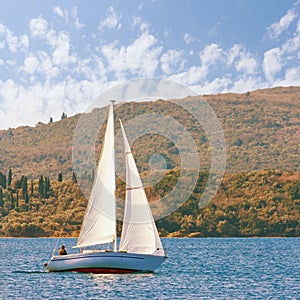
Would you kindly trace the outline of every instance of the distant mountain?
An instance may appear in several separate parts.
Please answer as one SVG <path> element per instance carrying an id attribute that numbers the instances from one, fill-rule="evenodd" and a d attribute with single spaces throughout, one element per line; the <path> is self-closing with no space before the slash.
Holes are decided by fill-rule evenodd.
<path id="1" fill-rule="evenodd" d="M 202 96 L 211 106 L 215 112 L 223 128 L 227 145 L 227 173 L 236 173 L 264 169 L 274 169 L 299 171 L 300 135 L 300 87 L 279 87 L 270 89 L 252 91 L 242 94 L 236 94 L 232 93 L 215 95 L 208 95 Z M 87 115 L 80 114 L 47 124 L 39 123 L 34 127 L 23 126 L 15 129 L 0 130 L 0 171 L 7 174 L 8 170 L 12 168 L 14 176 L 25 175 L 29 178 L 38 178 L 40 174 L 56 179 L 60 171 L 65 178 L 72 178 L 72 144 L 74 132 L 80 118 Z M 201 167 L 205 169 L 209 168 L 210 152 L 205 133 L 195 118 L 180 107 L 181 101 L 193 101 L 200 96 L 178 99 L 179 106 L 168 101 L 132 102 L 116 106 L 116 119 L 121 118 L 125 124 L 135 117 L 151 113 L 157 113 L 168 116 L 180 123 L 193 136 L 204 163 Z M 160 153 L 165 159 L 168 168 L 172 169 L 180 164 L 180 157 L 175 144 L 160 134 L 148 134 L 135 141 L 133 149 L 140 171 L 147 171 L 149 167 L 149 159 L 156 153 Z M 89 115 L 91 124 L 100 118 L 105 120 L 107 108 L 93 110 Z M 101 146 L 101 138 L 104 129 L 103 125 L 96 141 L 96 157 L 98 157 Z M 116 121 L 116 132 L 120 126 Z M 85 172 L 91 172 L 88 168 Z M 82 132 L 83 136 L 88 133 Z"/>

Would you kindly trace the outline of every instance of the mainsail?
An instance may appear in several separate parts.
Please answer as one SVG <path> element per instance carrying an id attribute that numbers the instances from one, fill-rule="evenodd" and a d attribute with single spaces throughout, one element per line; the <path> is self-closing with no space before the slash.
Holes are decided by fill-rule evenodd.
<path id="1" fill-rule="evenodd" d="M 148 202 L 132 153 L 121 121 L 120 121 L 123 137 L 126 166 L 126 195 L 124 217 L 120 245 L 120 251 L 125 251 L 131 253 L 136 253 L 156 255 L 164 256 L 164 252 Z"/>
<path id="2" fill-rule="evenodd" d="M 106 131 L 102 149 L 102 151 L 98 166 L 97 173 L 92 189 L 85 216 L 79 237 L 77 243 L 76 248 L 100 244 L 109 243 L 116 241 L 116 208 L 115 190 L 116 186 L 115 181 L 115 161 L 114 138 L 114 121 L 113 102 L 110 105 Z M 115 251 L 116 249 L 116 242 L 115 243 Z"/>

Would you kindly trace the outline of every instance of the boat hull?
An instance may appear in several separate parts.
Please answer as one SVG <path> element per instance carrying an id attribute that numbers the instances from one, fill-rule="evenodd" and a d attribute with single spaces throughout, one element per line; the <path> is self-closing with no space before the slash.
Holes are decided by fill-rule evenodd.
<path id="1" fill-rule="evenodd" d="M 167 257 L 161 256 L 116 252 L 95 252 L 93 253 L 83 253 L 58 256 L 53 256 L 48 264 L 44 264 L 47 270 L 53 272 L 71 271 L 76 272 L 99 273 L 121 273 L 144 272 L 154 272 Z"/>

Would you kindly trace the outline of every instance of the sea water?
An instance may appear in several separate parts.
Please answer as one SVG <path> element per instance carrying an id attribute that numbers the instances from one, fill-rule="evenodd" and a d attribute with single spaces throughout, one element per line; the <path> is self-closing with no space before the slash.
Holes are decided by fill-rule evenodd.
<path id="1" fill-rule="evenodd" d="M 0 299 L 167 299 L 300 299 L 300 238 L 223 238 L 185 239 L 181 238 L 161 239 L 169 257 L 154 274 L 143 273 L 131 274 L 91 274 L 66 272 L 60 273 L 50 273 L 43 268 L 43 264 L 48 261 L 56 244 L 65 244 L 68 251 L 72 253 L 72 246 L 76 244 L 76 239 L 55 239 L 51 238 L 29 239 L 1 238 L 0 243 Z"/>

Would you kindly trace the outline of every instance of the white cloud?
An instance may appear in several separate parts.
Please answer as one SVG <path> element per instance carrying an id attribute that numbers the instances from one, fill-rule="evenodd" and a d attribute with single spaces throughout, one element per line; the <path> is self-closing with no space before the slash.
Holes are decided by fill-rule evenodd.
<path id="1" fill-rule="evenodd" d="M 69 115 L 83 111 L 87 102 L 103 92 L 103 89 L 111 84 L 137 77 L 165 76 L 188 86 L 201 93 L 238 92 L 279 85 L 299 85 L 300 79 L 299 61 L 300 57 L 300 20 L 297 20 L 297 29 L 292 33 L 291 28 L 296 28 L 296 9 L 289 12 L 278 22 L 268 28 L 271 37 L 277 37 L 285 30 L 289 30 L 286 40 L 276 41 L 276 48 L 266 50 L 263 57 L 259 59 L 259 53 L 250 52 L 242 42 L 222 48 L 218 42 L 205 45 L 201 49 L 195 44 L 190 50 L 188 45 L 197 39 L 186 32 L 182 37 L 182 48 L 170 49 L 157 38 L 166 34 L 166 28 L 161 28 L 157 36 L 150 23 L 138 16 L 124 17 L 111 6 L 108 10 L 104 20 L 99 25 L 100 30 L 112 28 L 121 29 L 121 21 L 129 27 L 128 36 L 124 37 L 129 42 L 125 43 L 123 39 L 112 42 L 111 37 L 105 35 L 106 41 L 94 46 L 95 39 L 89 40 L 95 32 L 86 35 L 84 49 L 78 49 L 83 45 L 70 43 L 80 37 L 74 26 L 78 29 L 86 26 L 79 21 L 77 8 L 65 9 L 56 5 L 51 16 L 54 20 L 46 19 L 42 16 L 29 20 L 29 35 L 17 35 L 0 23 L 0 44 L 1 54 L 0 65 L 4 75 L 0 80 L 0 128 L 22 124 L 33 125 L 39 121 L 47 122 L 50 116 L 59 118 L 63 110 Z M 176 33 L 169 30 L 170 38 Z M 59 23 L 60 31 L 55 27 Z M 7 78 L 15 78 L 13 82 Z"/>
<path id="2" fill-rule="evenodd" d="M 140 31 L 143 32 L 147 32 L 149 30 L 150 26 L 150 24 L 146 21 L 141 19 L 140 17 L 134 16 L 132 19 L 131 24 L 131 28 L 134 29 L 137 27 L 139 27 Z"/>
<path id="3" fill-rule="evenodd" d="M 120 22 L 121 18 L 121 14 L 118 14 L 115 10 L 113 6 L 110 6 L 108 10 L 108 15 L 104 20 L 100 22 L 98 29 L 101 31 L 105 28 L 110 28 L 108 29 L 114 28 L 119 29 L 121 28 L 121 24 Z"/>
<path id="4" fill-rule="evenodd" d="M 300 49 L 300 21 L 299 19 L 298 26 L 297 30 L 292 38 L 286 40 L 284 44 L 283 44 L 281 48 L 284 53 L 288 54 L 297 53 Z"/>
<path id="5" fill-rule="evenodd" d="M 266 83 L 262 81 L 261 80 L 259 77 L 243 76 L 236 78 L 231 78 L 231 86 L 229 90 L 227 91 L 231 92 L 229 91 L 240 93 L 247 91 L 249 91 L 267 87 Z"/>
<path id="6" fill-rule="evenodd" d="M 122 46 L 118 48 L 115 43 L 102 46 L 102 52 L 107 62 L 109 70 L 114 73 L 120 79 L 124 80 L 124 74 L 129 72 L 132 76 L 153 76 L 156 70 L 159 63 L 159 56 L 163 48 L 156 46 L 158 40 L 153 36 L 147 33 L 143 33 L 140 37 L 133 41 L 133 43 L 128 46 Z"/>
<path id="7" fill-rule="evenodd" d="M 64 32 L 60 32 L 57 37 L 55 44 L 56 49 L 54 51 L 52 55 L 53 57 L 53 63 L 58 66 L 63 67 L 71 63 L 74 63 L 76 60 L 75 56 L 73 56 L 69 54 L 70 50 L 70 43 L 68 34 Z"/>
<path id="8" fill-rule="evenodd" d="M 227 78 L 228 77 L 224 77 L 222 78 L 215 78 L 213 81 L 209 82 L 205 82 L 204 84 L 200 85 L 196 85 L 192 87 L 197 93 L 202 94 L 210 94 L 222 92 L 227 89 L 227 88 L 231 83 L 231 79 Z"/>
<path id="9" fill-rule="evenodd" d="M 30 20 L 29 25 L 31 32 L 32 36 L 47 41 L 45 42 L 53 48 L 52 57 L 52 64 L 58 66 L 62 69 L 65 69 L 70 64 L 75 63 L 76 59 L 75 55 L 71 55 L 70 52 L 71 47 L 69 35 L 66 31 L 60 31 L 57 33 L 52 29 L 48 26 L 48 22 L 41 17 Z"/>
<path id="10" fill-rule="evenodd" d="M 300 66 L 296 67 L 286 70 L 285 77 L 286 82 L 287 80 L 287 85 L 294 85 L 299 86 L 300 78 Z"/>
<path id="11" fill-rule="evenodd" d="M 66 18 L 66 20 L 67 20 L 66 16 L 64 12 L 60 6 L 55 6 L 53 9 L 53 13 L 54 13 L 60 17 L 62 18 Z"/>
<path id="12" fill-rule="evenodd" d="M 183 38 L 186 44 L 190 44 L 191 42 L 195 41 L 195 37 L 191 36 L 189 33 L 185 33 Z"/>
<path id="13" fill-rule="evenodd" d="M 24 66 L 20 68 L 20 69 L 29 74 L 34 74 L 39 64 L 38 59 L 34 56 L 30 55 L 32 56 L 27 57 L 24 61 Z"/>
<path id="14" fill-rule="evenodd" d="M 22 48 L 22 47 L 26 49 L 27 48 L 29 47 L 29 39 L 27 35 L 23 35 L 19 37 L 19 44 L 21 48 Z"/>
<path id="15" fill-rule="evenodd" d="M 187 71 L 176 74 L 169 76 L 169 79 L 179 82 L 185 85 L 190 86 L 197 84 L 201 81 L 204 80 L 207 75 L 207 71 L 208 71 L 206 66 L 191 66 Z"/>
<path id="16" fill-rule="evenodd" d="M 278 37 L 283 32 L 288 29 L 288 28 L 293 21 L 297 16 L 297 14 L 291 9 L 277 22 L 268 27 L 268 33 L 269 37 L 273 39 Z"/>
<path id="17" fill-rule="evenodd" d="M 160 59 L 161 67 L 162 71 L 167 75 L 171 74 L 172 73 L 177 73 L 183 69 L 185 61 L 182 57 L 183 53 L 183 51 L 172 50 L 168 50 L 167 52 L 162 55 Z"/>
<path id="18" fill-rule="evenodd" d="M 240 44 L 236 44 L 228 50 L 226 54 L 227 58 L 227 65 L 229 66 L 233 64 L 238 72 L 244 72 L 248 74 L 252 74 L 256 72 L 259 65 L 259 64 L 256 60 L 252 55 L 251 53 L 247 52 L 245 48 L 241 45 Z"/>
<path id="19" fill-rule="evenodd" d="M 71 11 L 71 16 L 74 20 L 74 24 L 77 29 L 81 29 L 81 28 L 85 27 L 85 25 L 79 21 L 78 14 L 78 9 L 77 7 L 73 7 Z"/>
<path id="20" fill-rule="evenodd" d="M 274 48 L 264 53 L 263 67 L 265 75 L 267 79 L 268 80 L 272 82 L 276 73 L 277 73 L 282 70 L 281 59 L 281 53 L 279 48 Z"/>
<path id="21" fill-rule="evenodd" d="M 47 20 L 42 17 L 38 17 L 38 18 L 31 19 L 29 22 L 30 32 L 31 30 L 31 35 L 34 37 L 42 37 L 47 33 L 48 29 L 48 24 Z"/>
<path id="22" fill-rule="evenodd" d="M 25 51 L 29 46 L 29 40 L 27 35 L 23 35 L 19 36 L 15 35 L 10 29 L 2 24 L 0 24 L 0 36 L 1 40 L 0 45 L 0 49 L 4 49 L 6 45 L 11 52 L 15 53 L 19 50 Z"/>
<path id="23" fill-rule="evenodd" d="M 214 43 L 206 46 L 205 46 L 204 50 L 199 54 L 202 64 L 207 66 L 210 65 L 215 64 L 218 59 L 219 58 L 221 57 L 223 50 L 223 49 L 218 46 L 218 45 Z"/>
<path id="24" fill-rule="evenodd" d="M 229 50 L 227 55 L 228 57 L 228 62 L 227 60 L 228 65 L 230 65 L 239 57 L 242 50 L 242 45 L 238 44 L 234 44 Z"/>
<path id="25" fill-rule="evenodd" d="M 283 44 L 276 48 L 271 49 L 264 54 L 263 67 L 265 75 L 268 81 L 273 85 L 277 84 L 286 85 L 299 85 L 295 79 L 299 73 L 295 67 L 295 65 L 299 65 L 300 53 L 300 20 L 298 20 L 297 28 L 292 37 L 287 39 Z M 275 79 L 275 75 L 279 73 L 280 71 L 282 75 L 285 71 L 285 78 L 279 78 Z M 290 81 L 290 84 L 287 83 Z"/>
<path id="26" fill-rule="evenodd" d="M 240 56 L 240 60 L 236 62 L 236 67 L 237 71 L 241 72 L 245 72 L 248 74 L 253 74 L 256 70 L 258 66 L 258 64 L 254 58 L 252 57 L 250 53 L 248 53 L 242 52 Z"/>
<path id="27" fill-rule="evenodd" d="M 58 66 L 54 66 L 51 58 L 47 53 L 43 51 L 39 51 L 38 54 L 39 63 L 40 63 L 37 70 L 38 71 L 45 76 L 46 80 L 47 81 L 51 81 L 51 80 L 59 75 L 59 68 Z"/>
<path id="28" fill-rule="evenodd" d="M 53 13 L 60 17 L 61 18 L 67 23 L 69 23 L 69 21 L 72 21 L 73 25 L 78 29 L 80 29 L 84 27 L 85 25 L 82 23 L 80 21 L 78 17 L 78 9 L 75 5 L 70 11 L 70 12 L 66 9 L 63 10 L 60 6 L 55 6 L 53 9 Z"/>
<path id="29" fill-rule="evenodd" d="M 90 101 L 100 94 L 104 87 L 99 82 L 85 81 L 78 81 L 67 77 L 66 80 L 54 84 L 49 82 L 43 84 L 36 82 L 27 88 L 25 88 L 12 80 L 8 80 L 3 82 L 0 80 L 1 101 L 0 112 L 0 128 L 16 127 L 22 124 L 33 126 L 39 121 L 47 123 L 51 115 L 55 120 L 59 120 L 63 111 L 70 115 L 80 112 L 85 110 Z"/>

